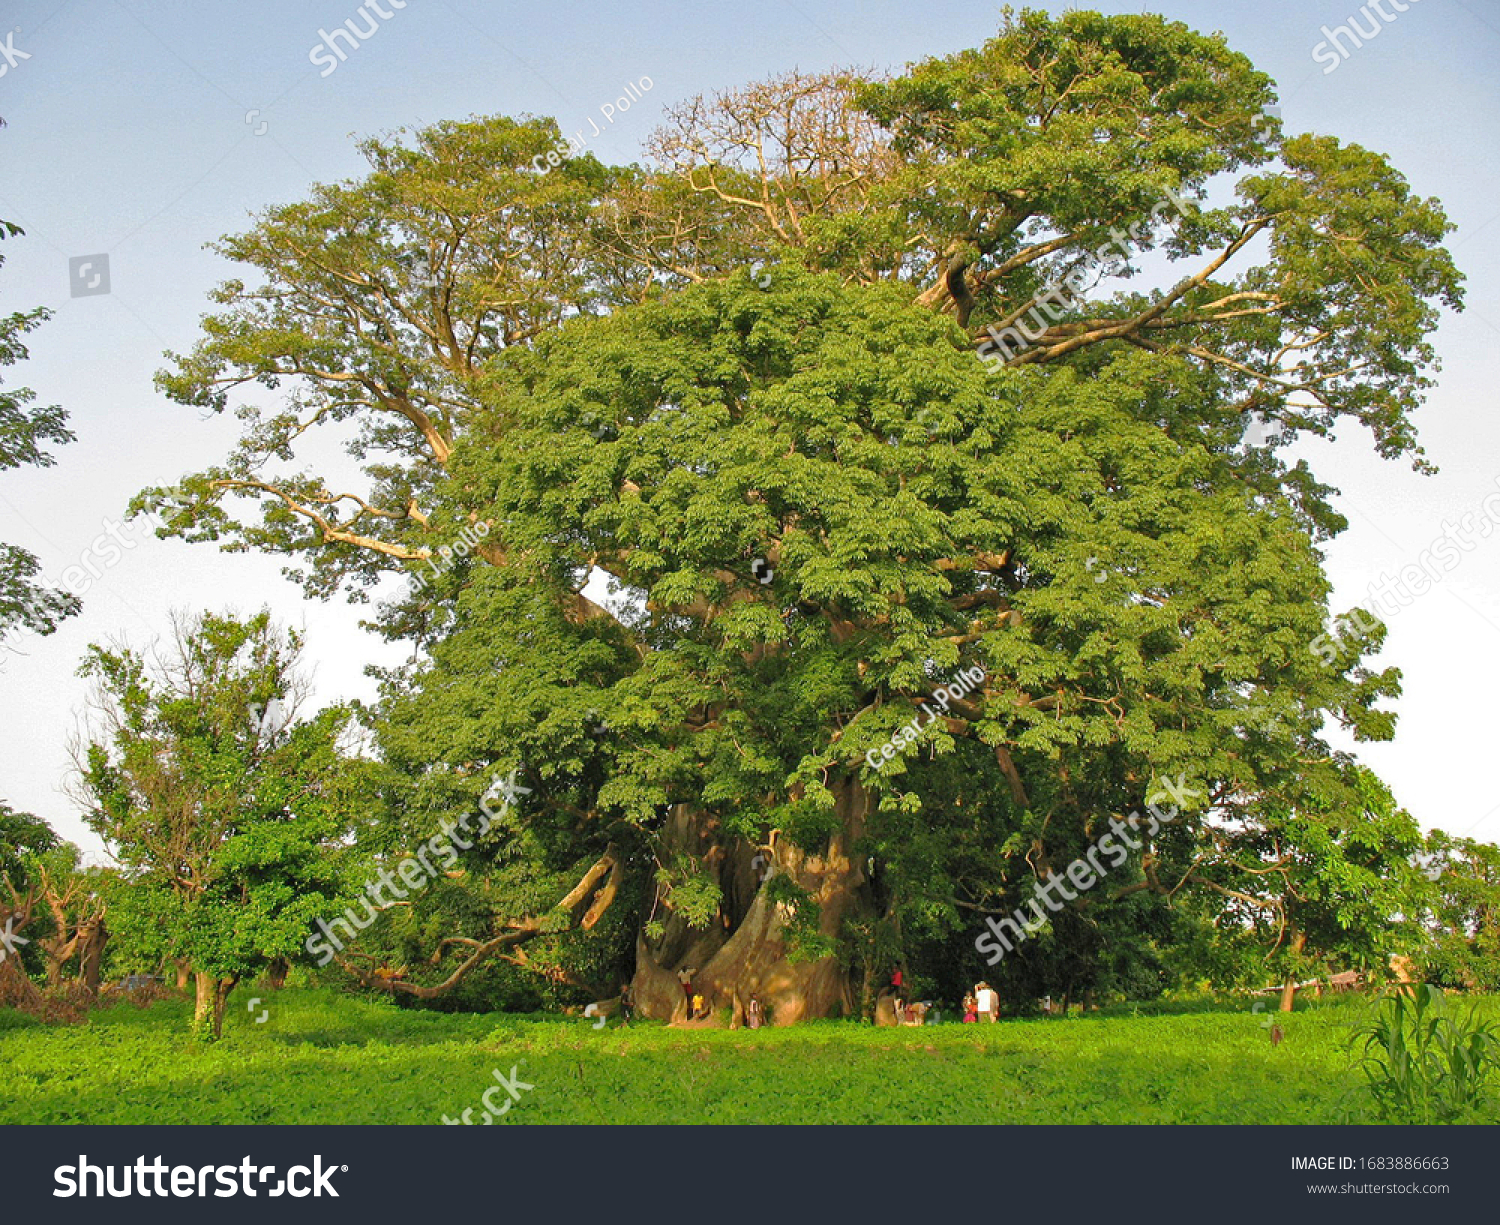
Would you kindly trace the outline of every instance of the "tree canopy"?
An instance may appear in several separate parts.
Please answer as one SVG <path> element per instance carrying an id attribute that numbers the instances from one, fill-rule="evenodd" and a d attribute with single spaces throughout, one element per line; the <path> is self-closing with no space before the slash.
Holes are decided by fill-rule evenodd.
<path id="1" fill-rule="evenodd" d="M 541 175 L 530 162 L 559 139 L 551 119 L 483 117 L 365 141 L 369 174 L 275 209 L 218 248 L 247 270 L 219 288 L 200 343 L 159 377 L 171 398 L 245 419 L 240 445 L 220 464 L 137 498 L 183 537 L 282 554 L 311 594 L 365 598 L 384 576 L 442 557 L 439 577 L 378 607 L 373 628 L 420 645 L 411 666 L 388 673 L 377 725 L 392 784 L 389 827 L 414 838 L 482 801 L 500 775 L 529 787 L 466 856 L 465 903 L 407 935 L 453 987 L 492 954 L 565 978 L 581 937 L 596 932 L 593 983 L 619 973 L 648 1014 L 680 1008 L 679 972 L 730 1013 L 757 991 L 779 1021 L 871 1007 L 880 975 L 922 947 L 955 978 L 972 971 L 972 932 L 1074 860 L 1168 780 L 1201 798 L 1049 923 L 1005 968 L 1015 990 L 1083 988 L 1128 974 L 1103 935 L 1132 929 L 1137 951 L 1207 914 L 1276 912 L 1278 943 L 1352 923 L 1371 939 L 1386 917 L 1357 882 L 1417 845 L 1364 772 L 1329 746 L 1328 728 L 1389 738 L 1399 674 L 1363 664 L 1380 631 L 1326 665 L 1309 647 L 1330 614 L 1320 544 L 1345 526 L 1315 474 L 1281 445 L 1358 423 L 1381 454 L 1424 465 L 1412 418 L 1432 377 L 1437 308 L 1462 304 L 1444 216 L 1377 153 L 1317 134 L 1283 136 L 1269 79 L 1223 41 L 1158 17 L 1022 12 L 981 48 L 912 65 L 903 75 L 792 74 L 673 108 L 640 166 L 610 167 L 583 155 Z M 338 431 L 365 479 L 356 489 L 298 465 L 313 430 Z M 1313 896 L 1249 886 L 1294 866 L 1321 882 Z M 422 973 L 364 977 L 387 991 L 423 993 Z M 1384 830 L 1373 844 L 1348 831 L 1378 809 Z M 982 678 L 959 698 L 947 687 L 963 670 Z"/>

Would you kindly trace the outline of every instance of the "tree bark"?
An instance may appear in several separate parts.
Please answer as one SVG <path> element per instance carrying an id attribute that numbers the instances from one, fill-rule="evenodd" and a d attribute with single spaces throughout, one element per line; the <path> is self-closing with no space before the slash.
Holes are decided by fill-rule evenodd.
<path id="1" fill-rule="evenodd" d="M 1281 996 L 1279 1011 L 1286 1012 L 1293 1011 L 1297 986 L 1295 963 L 1295 958 L 1300 955 L 1305 945 L 1306 935 L 1299 931 L 1294 931 L 1291 947 L 1294 957 L 1294 967 L 1284 985 Z"/>
<path id="2" fill-rule="evenodd" d="M 789 1025 L 803 1020 L 853 1013 L 859 1006 L 858 982 L 836 955 L 794 961 L 789 928 L 796 916 L 791 905 L 770 900 L 768 884 L 784 873 L 818 906 L 817 935 L 838 941 L 846 919 L 874 911 L 863 859 L 854 853 L 863 829 L 869 798 L 852 774 L 834 783 L 840 827 L 824 849 L 809 852 L 773 837 L 770 854 L 741 841 L 722 839 L 714 820 L 683 805 L 674 812 L 661 839 L 666 853 L 691 855 L 702 870 L 717 872 L 723 896 L 720 916 L 705 929 L 692 929 L 683 917 L 666 909 L 662 937 L 652 940 L 643 927 L 638 934 L 636 972 L 631 988 L 641 1015 L 680 1022 L 687 1018 L 687 1003 L 676 973 L 685 968 L 693 969 L 692 992 L 703 995 L 715 1023 L 730 1023 L 752 994 L 758 996 L 770 1024 Z M 658 894 L 657 912 L 660 917 L 669 899 Z"/>
<path id="3" fill-rule="evenodd" d="M 199 971 L 194 973 L 195 989 L 195 1007 L 193 1021 L 193 1033 L 201 1039 L 218 1040 L 222 1035 L 222 1025 L 228 997 L 237 981 L 237 977 L 218 978 L 206 972 Z"/>
<path id="4" fill-rule="evenodd" d="M 436 985 L 426 986 L 405 980 L 406 967 L 394 973 L 374 964 L 375 958 L 349 949 L 334 962 L 366 986 L 395 994 L 405 994 L 421 999 L 436 999 L 456 987 L 472 970 L 494 955 L 553 979 L 557 976 L 543 967 L 534 966 L 524 957 L 502 951 L 508 949 L 520 950 L 523 944 L 555 928 L 548 927 L 546 914 L 508 922 L 505 930 L 486 940 L 460 936 L 444 937 L 430 960 L 438 965 L 446 946 L 454 945 L 472 950 L 469 956 Z M 618 894 L 626 871 L 617 846 L 611 842 L 574 888 L 552 910 L 565 914 L 567 927 L 593 928 Z"/>
<path id="5" fill-rule="evenodd" d="M 71 958 L 77 946 L 77 937 L 67 938 L 65 934 L 61 936 L 55 934 L 37 942 L 46 959 L 46 983 L 48 988 L 61 986 L 64 966 Z"/>
<path id="6" fill-rule="evenodd" d="M 79 956 L 79 977 L 91 994 L 98 995 L 101 973 L 102 955 L 109 936 L 103 912 L 85 921 L 78 930 Z"/>

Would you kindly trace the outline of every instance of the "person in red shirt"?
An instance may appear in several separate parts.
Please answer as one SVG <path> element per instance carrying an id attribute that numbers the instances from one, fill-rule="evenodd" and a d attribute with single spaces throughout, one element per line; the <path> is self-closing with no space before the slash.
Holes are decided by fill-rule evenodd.
<path id="1" fill-rule="evenodd" d="M 892 971 L 890 989 L 893 996 L 893 1007 L 897 1025 L 904 1025 L 907 1019 L 903 991 L 904 978 L 901 969 L 898 967 Z"/>

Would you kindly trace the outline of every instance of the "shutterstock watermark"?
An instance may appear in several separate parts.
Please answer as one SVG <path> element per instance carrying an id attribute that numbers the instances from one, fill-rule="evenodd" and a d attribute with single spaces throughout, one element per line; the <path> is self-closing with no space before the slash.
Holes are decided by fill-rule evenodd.
<path id="1" fill-rule="evenodd" d="M 464 838 L 474 814 L 467 814 L 457 822 L 445 817 L 440 824 L 441 831 L 399 862 L 394 872 L 387 868 L 367 883 L 359 901 L 365 913 L 362 922 L 352 906 L 346 908 L 343 916 L 329 921 L 319 917 L 317 924 L 322 934 L 310 935 L 303 946 L 310 955 L 320 954 L 317 967 L 324 967 L 363 931 L 372 924 L 379 913 L 397 903 L 382 896 L 388 889 L 399 902 L 426 887 L 439 873 L 453 867 L 458 862 L 458 848 L 469 850 L 476 844 Z M 505 778 L 496 777 L 478 802 L 483 816 L 475 837 L 486 834 L 494 820 L 501 816 L 530 789 L 516 782 L 516 769 Z M 504 796 L 499 813 L 495 812 L 490 802 L 497 795 Z M 436 868 L 428 858 L 429 852 L 443 861 Z M 347 938 L 342 941 L 333 931 L 341 925 Z M 404 890 L 394 881 L 398 875 L 408 889 Z"/>
<path id="2" fill-rule="evenodd" d="M 308 57 L 313 65 L 328 64 L 320 76 L 327 78 L 349 57 L 337 40 L 348 44 L 350 51 L 356 50 L 379 31 L 380 25 L 375 16 L 386 22 L 392 19 L 396 13 L 385 11 L 376 0 L 367 0 L 355 13 L 363 19 L 361 26 L 368 22 L 368 29 L 356 28 L 353 18 L 345 20 L 343 27 L 337 27 L 331 33 L 319 28 L 320 41 L 309 50 Z M 397 10 L 407 8 L 407 0 L 387 0 Z"/>
<path id="3" fill-rule="evenodd" d="M 495 1118 L 503 1117 L 515 1102 L 520 1100 L 522 1091 L 533 1091 L 535 1086 L 519 1080 L 517 1065 L 513 1065 L 508 1076 L 503 1075 L 498 1068 L 491 1071 L 498 1084 L 487 1089 L 481 1096 L 481 1107 L 485 1116 L 479 1125 L 491 1125 Z M 472 1117 L 475 1107 L 467 1107 L 458 1119 L 449 1118 L 444 1112 L 441 1122 L 446 1125 L 475 1125 Z M 490 1098 L 503 1090 L 510 1098 L 497 1107 Z"/>
<path id="4" fill-rule="evenodd" d="M 107 252 L 69 258 L 69 291 L 71 297 L 107 295 L 111 292 L 109 258 Z"/>
<path id="5" fill-rule="evenodd" d="M 31 59 L 31 54 L 14 46 L 14 37 L 20 32 L 18 28 L 9 32 L 0 43 L 0 55 L 4 62 L 0 64 L 0 77 L 4 76 L 9 70 L 18 66 L 20 61 Z"/>
<path id="6" fill-rule="evenodd" d="M 1117 817 L 1110 817 L 1110 828 L 1085 855 L 1072 861 L 1063 873 L 1052 874 L 1032 884 L 1033 899 L 1008 916 L 986 918 L 987 931 L 975 938 L 976 951 L 986 955 L 986 964 L 993 966 L 1045 925 L 1051 915 L 1061 911 L 1065 902 L 1075 901 L 1080 894 L 1092 888 L 1107 875 L 1107 868 L 1098 861 L 1101 853 L 1109 857 L 1109 868 L 1116 868 L 1125 863 L 1131 850 L 1140 850 L 1143 843 L 1129 832 L 1139 828 L 1140 814 L 1136 811 L 1123 821 Z M 1150 825 L 1145 832 L 1148 838 L 1179 815 L 1179 805 L 1204 794 L 1185 786 L 1180 774 L 1176 781 L 1162 781 L 1162 788 L 1147 801 Z M 1163 807 L 1159 801 L 1168 797 L 1174 802 Z M 1054 889 L 1062 895 L 1062 902 L 1052 896 Z M 1033 917 L 1028 919 L 1025 913 L 1029 907 Z"/>
<path id="7" fill-rule="evenodd" d="M 140 1155 L 133 1164 L 99 1166 L 91 1164 L 85 1155 L 80 1155 L 76 1164 L 56 1166 L 54 1198 L 90 1197 L 89 1185 L 92 1178 L 95 1197 L 210 1197 L 257 1196 L 258 1192 L 274 1198 L 287 1193 L 293 1197 L 340 1197 L 331 1180 L 335 1173 L 348 1171 L 348 1165 L 324 1164 L 322 1155 L 315 1155 L 312 1166 L 294 1165 L 270 1187 L 265 1185 L 276 1173 L 276 1165 L 256 1166 L 247 1154 L 239 1165 L 167 1166 L 159 1154 L 149 1163 Z M 210 1176 L 218 1186 L 213 1192 L 208 1191 Z M 116 1186 L 116 1169 L 120 1174 L 118 1190 Z"/>
<path id="8" fill-rule="evenodd" d="M 163 524 L 159 517 L 144 512 L 122 524 L 106 517 L 101 521 L 104 529 L 79 556 L 77 563 L 68 566 L 62 572 L 57 585 L 76 597 L 81 597 L 103 576 L 102 572 L 112 568 L 120 562 L 127 552 L 137 547 L 142 529 L 153 530 Z"/>
<path id="9" fill-rule="evenodd" d="M 879 771 L 884 762 L 893 759 L 899 749 L 916 742 L 925 730 L 930 730 L 936 720 L 946 714 L 951 703 L 960 699 L 977 689 L 984 679 L 985 674 L 981 668 L 973 667 L 960 673 L 957 680 L 945 686 L 939 686 L 934 692 L 936 705 L 928 710 L 928 719 L 924 725 L 920 713 L 899 730 L 880 748 L 867 751 L 865 760 L 870 769 Z"/>
<path id="10" fill-rule="evenodd" d="M 30 940 L 14 933 L 15 915 L 7 916 L 3 930 L 0 930 L 0 963 L 3 963 L 7 956 L 12 953 L 19 955 L 18 945 L 27 945 Z"/>
<path id="11" fill-rule="evenodd" d="M 1478 539 L 1489 538 L 1500 524 L 1500 492 L 1491 492 L 1482 499 L 1478 513 L 1465 513 L 1456 525 L 1447 519 L 1442 520 L 1442 533 L 1418 553 L 1416 562 L 1403 565 L 1396 577 L 1382 571 L 1379 580 L 1367 586 L 1367 599 L 1343 616 L 1331 620 L 1328 633 L 1320 635 L 1309 644 L 1309 651 L 1321 657 L 1323 666 L 1330 666 L 1338 655 L 1337 642 L 1344 637 L 1363 638 L 1376 626 L 1365 614 L 1372 614 L 1387 619 L 1410 605 L 1461 563 L 1463 554 L 1474 550 L 1476 532 Z"/>
<path id="12" fill-rule="evenodd" d="M 978 349 L 978 355 L 991 370 L 1000 368 L 1042 337 L 1049 323 L 1056 323 L 1067 312 L 1082 306 L 1082 299 L 1076 296 L 1093 274 L 1089 267 L 1081 267 L 1073 270 L 1059 281 L 1048 284 L 1033 298 L 1029 312 L 1019 312 L 1003 329 L 991 324 L 986 330 L 989 337 Z M 1092 259 L 1100 265 L 1114 258 L 1128 261 L 1131 243 L 1140 243 L 1168 209 L 1175 208 L 1182 218 L 1197 206 L 1169 188 L 1146 217 L 1131 224 L 1126 231 L 1117 225 L 1110 228 L 1110 240 L 1094 250 Z M 1024 315 L 1029 314 L 1034 329 L 1025 322 Z M 1039 314 L 1039 310 L 1046 316 L 1044 321 Z"/>
<path id="13" fill-rule="evenodd" d="M 1328 65 L 1323 69 L 1324 75 L 1332 74 L 1353 52 L 1345 49 L 1340 40 L 1340 34 L 1353 43 L 1353 49 L 1359 49 L 1364 45 L 1361 39 L 1372 40 L 1384 29 L 1371 12 L 1372 7 L 1387 24 L 1393 22 L 1399 13 L 1408 11 L 1410 4 L 1397 0 L 1371 0 L 1359 10 L 1369 21 L 1371 28 L 1367 31 L 1350 15 L 1347 25 L 1336 26 L 1331 30 L 1325 25 L 1320 28 L 1325 38 L 1312 48 L 1311 56 L 1315 62 Z M 1388 13 L 1383 6 L 1387 2 L 1398 14 Z"/>

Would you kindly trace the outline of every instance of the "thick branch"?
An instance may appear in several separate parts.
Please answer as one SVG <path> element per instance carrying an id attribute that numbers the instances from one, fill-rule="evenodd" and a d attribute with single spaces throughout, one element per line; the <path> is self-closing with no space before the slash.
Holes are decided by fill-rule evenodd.
<path id="1" fill-rule="evenodd" d="M 382 975 L 336 955 L 338 965 L 366 986 L 393 994 L 402 994 L 421 999 L 438 998 L 455 988 L 478 966 L 504 949 L 517 948 L 535 937 L 558 930 L 538 915 L 522 921 L 509 924 L 507 930 L 487 941 L 453 935 L 440 941 L 432 960 L 439 961 L 444 950 L 450 943 L 472 949 L 470 955 L 439 984 L 427 986 L 407 981 L 403 971 L 393 975 Z M 567 927 L 592 928 L 617 896 L 623 871 L 617 847 L 611 843 L 578 883 L 554 908 L 569 915 Z M 512 956 L 505 958 L 517 964 L 525 963 Z"/>

